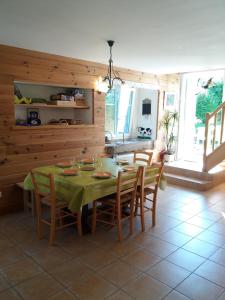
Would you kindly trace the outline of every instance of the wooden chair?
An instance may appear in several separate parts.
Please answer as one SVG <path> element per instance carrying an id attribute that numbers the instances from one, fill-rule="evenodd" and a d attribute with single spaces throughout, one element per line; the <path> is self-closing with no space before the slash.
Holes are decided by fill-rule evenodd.
<path id="1" fill-rule="evenodd" d="M 152 160 L 153 152 L 141 151 L 137 150 L 139 151 L 135 151 L 134 154 L 133 162 L 135 163 L 139 162 L 143 162 L 146 163 L 147 166 L 150 166 L 152 162 Z"/>
<path id="2" fill-rule="evenodd" d="M 145 213 L 151 211 L 152 213 L 152 226 L 155 226 L 156 222 L 156 209 L 157 195 L 161 177 L 162 176 L 163 168 L 163 162 L 161 162 L 161 164 L 156 174 L 152 174 L 152 167 L 146 167 L 142 166 L 140 167 L 141 169 L 140 173 L 141 179 L 140 185 L 138 189 L 135 206 L 135 216 L 139 215 L 141 218 L 141 223 L 143 233 L 145 230 Z M 139 214 L 138 212 L 138 208 L 140 212 Z M 150 201 L 150 205 L 149 207 L 149 203 Z"/>
<path id="3" fill-rule="evenodd" d="M 33 191 L 25 190 L 24 187 L 24 183 L 22 182 L 18 182 L 20 183 L 16 183 L 16 186 L 22 190 L 23 192 L 24 211 L 27 212 L 27 211 L 31 211 L 32 216 L 34 216 L 36 215 L 35 206 L 34 195 Z"/>
<path id="4" fill-rule="evenodd" d="M 75 213 L 69 211 L 68 207 L 68 203 L 64 201 L 58 201 L 56 198 L 54 178 L 52 174 L 48 174 L 48 175 L 38 171 L 31 171 L 32 180 L 34 187 L 34 192 L 36 204 L 37 220 L 37 232 L 40 239 L 42 238 L 42 225 L 45 224 L 50 226 L 50 235 L 49 244 L 52 245 L 54 244 L 56 236 L 56 231 L 63 228 L 76 224 L 78 228 L 78 234 L 82 236 L 81 217 L 81 212 Z M 50 208 L 50 220 L 43 217 L 43 207 L 46 206 Z M 35 179 L 38 177 L 38 180 Z M 67 222 L 64 221 L 67 219 Z"/>
<path id="5" fill-rule="evenodd" d="M 136 198 L 137 186 L 140 173 L 140 168 L 136 171 L 127 173 L 119 172 L 117 182 L 117 190 L 116 194 L 104 198 L 98 199 L 93 202 L 92 234 L 96 231 L 96 222 L 99 222 L 113 226 L 118 226 L 118 240 L 121 241 L 122 239 L 122 222 L 128 219 L 130 220 L 130 234 L 134 233 L 133 232 L 134 206 L 135 200 Z M 129 206 L 130 210 L 129 214 L 125 213 L 122 209 Z"/>

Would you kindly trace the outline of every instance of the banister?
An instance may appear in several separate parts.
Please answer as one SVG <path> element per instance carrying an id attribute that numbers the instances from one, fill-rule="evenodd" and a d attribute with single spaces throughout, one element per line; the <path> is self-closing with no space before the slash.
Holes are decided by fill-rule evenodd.
<path id="1" fill-rule="evenodd" d="M 210 119 L 216 114 L 223 108 L 225 107 L 225 102 L 221 102 L 223 103 L 219 106 L 217 108 L 214 112 L 210 113 L 209 114 L 209 119 Z"/>
<path id="2" fill-rule="evenodd" d="M 220 141 L 220 144 L 222 144 L 223 139 L 224 125 L 224 121 L 225 107 L 222 108 L 221 124 Z"/>
<path id="3" fill-rule="evenodd" d="M 214 124 L 213 133 L 212 148 L 213 152 L 215 148 L 216 136 L 216 131 L 217 117 L 217 112 L 214 116 Z"/>
<path id="4" fill-rule="evenodd" d="M 212 162 L 212 158 L 216 161 L 213 157 L 214 157 L 214 152 L 215 152 L 217 148 L 215 150 L 216 138 L 217 121 L 218 113 L 222 112 L 221 113 L 221 121 L 219 142 L 218 146 L 220 147 L 223 143 L 224 145 L 223 137 L 225 121 L 224 122 L 225 112 L 225 102 L 223 102 L 214 112 L 206 114 L 205 129 L 204 152 L 203 150 L 203 171 L 206 172 L 213 166 L 210 165 L 209 156 Z M 210 121 L 214 116 L 213 129 L 212 133 L 209 137 L 209 127 Z M 209 154 L 208 152 L 208 144 L 209 138 L 210 138 L 211 143 L 212 141 L 212 152 L 211 150 Z M 217 155 L 216 152 L 215 155 Z"/>
<path id="5" fill-rule="evenodd" d="M 206 157 L 207 151 L 208 139 L 208 135 L 209 119 L 209 115 L 211 114 L 207 113 L 206 114 L 205 129 L 205 134 L 204 145 L 203 160 L 203 171 L 207 170 L 206 169 Z"/>

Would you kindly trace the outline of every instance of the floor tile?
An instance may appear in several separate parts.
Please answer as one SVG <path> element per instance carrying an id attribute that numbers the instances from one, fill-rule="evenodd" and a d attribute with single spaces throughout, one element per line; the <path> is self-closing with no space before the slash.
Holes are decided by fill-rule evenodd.
<path id="1" fill-rule="evenodd" d="M 39 264 L 46 270 L 48 270 L 64 262 L 68 261 L 72 259 L 72 256 L 67 253 L 56 246 L 52 247 L 49 247 L 47 248 L 34 253 L 32 256 L 35 261 Z"/>
<path id="2" fill-rule="evenodd" d="M 11 241 L 2 234 L 0 234 L 0 249 L 8 247 L 13 246 L 13 242 Z"/>
<path id="3" fill-rule="evenodd" d="M 176 219 L 180 221 L 184 221 L 183 222 L 188 220 L 189 219 L 193 217 L 194 213 L 192 214 L 180 211 L 181 210 L 175 210 L 166 214 L 167 215 Z"/>
<path id="4" fill-rule="evenodd" d="M 134 299 L 129 296 L 129 295 L 122 291 L 119 291 L 117 292 L 111 296 L 106 299 L 108 300 L 130 300 Z"/>
<path id="5" fill-rule="evenodd" d="M 221 248 L 219 248 L 213 255 L 209 257 L 209 259 L 215 262 L 224 266 L 225 266 L 225 249 Z"/>
<path id="6" fill-rule="evenodd" d="M 62 286 L 56 281 L 48 275 L 46 273 L 44 274 L 42 273 L 22 283 L 18 284 L 15 288 L 23 298 L 23 299 L 28 300 L 40 300 L 47 299 L 52 296 L 54 295 L 61 290 L 62 290 Z"/>
<path id="7" fill-rule="evenodd" d="M 147 232 L 140 232 L 133 237 L 133 242 L 139 247 L 144 247 L 148 241 L 151 241 L 152 237 L 151 232 L 150 234 L 148 230 Z"/>
<path id="8" fill-rule="evenodd" d="M 202 218 L 210 220 L 216 222 L 222 218 L 222 215 L 218 213 L 214 212 L 212 212 L 205 210 L 207 211 L 204 211 L 198 214 L 197 216 L 201 217 Z"/>
<path id="9" fill-rule="evenodd" d="M 9 284 L 6 280 L 1 274 L 0 276 L 0 292 L 1 292 L 6 289 L 9 288 Z"/>
<path id="10" fill-rule="evenodd" d="M 75 293 L 80 299 L 90 300 L 95 299 L 103 299 L 113 294 L 119 288 L 117 288 L 109 282 L 105 280 L 101 277 L 96 274 L 92 274 L 84 279 L 84 280 L 78 282 L 74 281 L 72 288 L 71 286 L 71 291 Z"/>
<path id="11" fill-rule="evenodd" d="M 75 259 L 71 260 L 67 263 L 68 262 L 59 265 L 49 271 L 50 274 L 60 282 L 67 287 L 71 287 L 73 285 L 74 281 L 78 282 L 83 280 L 87 277 L 94 273 L 93 272 L 93 271 L 78 258 L 79 259 Z"/>
<path id="12" fill-rule="evenodd" d="M 59 246 L 66 252 L 68 253 L 75 258 L 85 255 L 89 253 L 90 253 L 90 249 L 94 250 L 99 248 L 97 244 L 83 236 L 82 237 L 70 238 L 59 242 Z"/>
<path id="13" fill-rule="evenodd" d="M 166 284 L 172 288 L 174 288 L 182 281 L 191 274 L 191 273 L 184 269 L 176 265 L 165 260 L 158 263 L 150 269 L 147 273 L 156 279 Z"/>
<path id="14" fill-rule="evenodd" d="M 205 278 L 225 288 L 225 267 L 217 264 L 211 261 L 207 261 L 201 265 L 196 271 L 195 269 L 195 274 L 196 274 Z"/>
<path id="15" fill-rule="evenodd" d="M 141 276 L 135 280 L 130 282 L 127 286 L 124 287 L 124 290 L 130 295 L 136 299 L 141 300 L 148 300 L 152 299 L 156 300 L 161 299 L 168 294 L 171 290 L 169 287 L 147 275 L 143 275 Z"/>
<path id="16" fill-rule="evenodd" d="M 225 300 L 225 292 L 217 299 L 220 300 Z"/>
<path id="17" fill-rule="evenodd" d="M 206 259 L 202 257 L 191 252 L 187 251 L 183 249 L 179 249 L 173 253 L 165 259 L 177 265 L 186 269 L 187 270 L 192 272 L 202 264 L 205 260 Z"/>
<path id="18" fill-rule="evenodd" d="M 188 235 L 192 237 L 194 237 L 202 232 L 204 229 L 200 227 L 199 227 L 185 222 L 181 224 L 174 228 L 174 230 L 175 230 L 184 234 Z"/>
<path id="19" fill-rule="evenodd" d="M 16 232 L 14 229 L 10 234 L 10 239 L 14 240 L 15 242 L 19 244 L 22 243 L 27 240 L 33 237 L 34 235 L 34 231 L 32 229 L 28 228 L 19 229 L 17 228 Z"/>
<path id="20" fill-rule="evenodd" d="M 221 247 L 224 245 L 225 245 L 225 235 L 217 234 L 219 233 L 212 232 L 208 230 L 207 230 L 203 232 L 198 235 L 197 238 L 200 240 L 202 240 L 215 245 Z"/>
<path id="21" fill-rule="evenodd" d="M 211 300 L 216 299 L 220 296 L 224 289 L 221 287 L 205 279 L 194 274 L 192 274 L 179 285 L 176 288 L 177 291 L 194 300 Z"/>
<path id="22" fill-rule="evenodd" d="M 141 271 L 145 271 L 155 264 L 161 260 L 161 258 L 152 253 L 149 252 L 142 249 L 141 249 L 133 252 L 128 255 L 121 258 L 121 260 L 141 270 Z"/>
<path id="23" fill-rule="evenodd" d="M 135 278 L 140 274 L 140 270 L 124 262 L 120 261 L 116 261 L 116 262 L 111 264 L 103 269 L 102 268 L 99 272 L 99 275 L 104 276 L 102 277 L 109 281 L 116 285 L 116 286 L 121 287 L 127 283 L 128 282 Z"/>
<path id="24" fill-rule="evenodd" d="M 174 290 L 172 292 L 167 295 L 164 299 L 165 300 L 187 300 L 191 299 Z"/>
<path id="25" fill-rule="evenodd" d="M 190 214 L 194 213 L 196 214 L 201 212 L 204 208 L 204 207 L 197 205 L 196 204 L 198 203 L 196 199 L 195 201 L 194 201 L 191 203 L 184 205 L 181 209 L 181 211 L 183 211 L 187 213 L 191 213 Z"/>
<path id="26" fill-rule="evenodd" d="M 159 255 L 162 258 L 164 258 L 176 250 L 178 247 L 170 243 L 164 241 L 157 238 L 152 237 L 152 238 L 147 241 L 144 247 L 144 249 L 145 249 L 155 254 L 155 255 Z"/>
<path id="27" fill-rule="evenodd" d="M 70 292 L 66 290 L 63 290 L 49 298 L 48 300 L 77 300 L 78 298 Z"/>
<path id="28" fill-rule="evenodd" d="M 183 249 L 187 250 L 204 257 L 207 258 L 213 254 L 215 253 L 218 248 L 218 247 L 212 244 L 210 244 L 206 242 L 199 240 L 195 238 L 196 239 L 193 239 L 182 247 Z"/>
<path id="29" fill-rule="evenodd" d="M 225 235 L 225 225 L 224 223 L 220 223 L 219 222 L 215 223 L 207 229 L 209 230 L 222 235 Z"/>
<path id="30" fill-rule="evenodd" d="M 114 255 L 118 257 L 121 257 L 129 254 L 130 253 L 135 251 L 136 250 L 140 249 L 140 247 L 133 241 L 127 241 L 117 242 L 117 241 L 115 242 L 110 244 L 105 247 L 107 247 L 106 251 L 109 251 Z"/>
<path id="31" fill-rule="evenodd" d="M 202 228 L 206 229 L 213 224 L 214 224 L 214 221 L 207 219 L 197 216 L 195 216 L 193 217 L 186 222 Z"/>
<path id="32" fill-rule="evenodd" d="M 165 233 L 160 237 L 161 239 L 177 246 L 180 247 L 182 246 L 192 239 L 193 238 L 188 235 L 184 234 L 172 229 L 173 230 L 170 230 Z"/>
<path id="33" fill-rule="evenodd" d="M 5 247 L 5 248 L 0 250 L 0 268 L 8 265 L 14 263 L 24 257 L 25 257 L 25 255 L 21 249 L 20 249 L 16 246 L 8 246 L 10 247 Z"/>
<path id="34" fill-rule="evenodd" d="M 2 274 L 11 285 L 14 285 L 26 280 L 42 272 L 42 270 L 39 265 L 36 264 L 32 259 L 28 258 L 23 258 L 15 263 L 3 268 L 2 270 Z"/>
<path id="35" fill-rule="evenodd" d="M 50 247 L 48 243 L 47 239 L 43 239 L 39 240 L 38 238 L 34 236 L 33 238 L 23 241 L 24 242 L 19 245 L 19 248 L 23 250 L 26 254 L 31 255 L 39 251 L 44 250 Z"/>
<path id="36" fill-rule="evenodd" d="M 5 291 L 0 293 L 0 300 L 21 300 L 23 299 L 19 296 L 21 295 L 16 294 L 18 293 L 12 289 L 9 289 Z"/>
<path id="37" fill-rule="evenodd" d="M 90 248 L 90 252 L 80 258 L 82 262 L 88 266 L 92 269 L 96 271 L 110 264 L 114 261 L 118 259 L 114 256 L 108 251 L 104 251 L 100 249 L 94 250 L 92 251 Z"/>

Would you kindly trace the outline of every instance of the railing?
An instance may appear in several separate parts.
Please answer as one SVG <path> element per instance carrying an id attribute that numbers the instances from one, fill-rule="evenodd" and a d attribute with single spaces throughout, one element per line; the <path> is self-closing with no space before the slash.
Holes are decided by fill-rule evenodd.
<path id="1" fill-rule="evenodd" d="M 218 163 L 225 159 L 225 153 L 222 148 L 222 144 L 225 148 L 225 141 L 224 132 L 225 134 L 224 126 L 225 106 L 225 102 L 223 102 L 214 112 L 206 114 L 205 133 L 204 147 L 203 158 L 203 171 L 207 172 L 207 171 Z"/>

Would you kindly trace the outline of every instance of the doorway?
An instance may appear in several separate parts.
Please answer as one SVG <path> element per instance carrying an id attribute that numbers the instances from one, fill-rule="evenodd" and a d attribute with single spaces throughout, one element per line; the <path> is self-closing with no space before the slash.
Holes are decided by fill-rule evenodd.
<path id="1" fill-rule="evenodd" d="M 224 70 L 219 70 L 217 71 L 213 71 L 189 73 L 183 75 L 182 78 L 180 112 L 179 136 L 178 139 L 178 151 L 177 156 L 179 160 L 185 161 L 191 163 L 202 164 L 204 146 L 205 130 L 205 123 L 206 113 L 211 113 L 222 103 L 223 99 L 224 74 Z M 220 126 L 220 120 L 218 120 L 217 126 Z"/>

